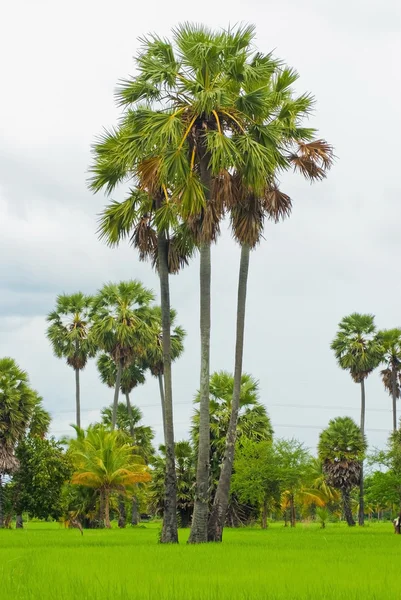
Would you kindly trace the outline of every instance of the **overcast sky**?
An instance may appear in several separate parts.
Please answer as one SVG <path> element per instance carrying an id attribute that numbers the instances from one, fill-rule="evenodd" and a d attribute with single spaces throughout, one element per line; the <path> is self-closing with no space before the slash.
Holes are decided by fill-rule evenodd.
<path id="1" fill-rule="evenodd" d="M 336 3 L 318 0 L 228 1 L 135 3 L 131 0 L 13 1 L 2 9 L 0 124 L 0 355 L 12 355 L 27 372 L 54 418 L 52 431 L 57 435 L 67 434 L 74 417 L 74 372 L 54 356 L 45 337 L 45 316 L 53 307 L 57 293 L 94 292 L 105 282 L 138 278 L 158 292 L 158 280 L 148 264 L 141 264 L 128 246 L 112 251 L 96 240 L 96 217 L 107 200 L 100 194 L 94 197 L 86 188 L 91 143 L 103 127 L 115 124 L 118 114 L 112 95 L 117 81 L 132 72 L 138 37 L 153 31 L 165 36 L 180 21 L 200 21 L 217 28 L 240 22 L 256 23 L 258 49 L 274 53 L 300 72 L 299 92 L 311 91 L 318 101 L 312 123 L 334 145 L 338 160 L 327 181 L 311 186 L 292 174 L 282 179 L 281 188 L 295 200 L 292 218 L 284 224 L 266 226 L 264 243 L 251 255 L 244 369 L 260 380 L 261 399 L 267 408 L 278 436 L 297 437 L 314 450 L 320 429 L 333 417 L 347 414 L 359 420 L 359 390 L 346 373 L 339 371 L 329 346 L 341 317 L 353 311 L 374 313 L 379 328 L 400 326 L 401 257 L 400 108 L 401 5 L 398 0 L 340 0 Z M 192 400 L 199 383 L 198 260 L 172 281 L 172 303 L 178 312 L 178 321 L 188 332 L 185 353 L 174 368 L 176 439 L 185 438 L 193 409 Z M 212 370 L 233 370 L 236 290 L 239 250 L 226 231 L 213 249 Z M 367 433 L 371 446 L 384 445 L 391 423 L 390 398 L 384 393 L 377 371 L 367 381 Z M 98 409 L 113 400 L 111 391 L 100 384 L 93 363 L 82 374 L 83 425 L 99 417 Z M 150 380 L 132 396 L 161 442 L 161 418 L 156 381 Z"/>

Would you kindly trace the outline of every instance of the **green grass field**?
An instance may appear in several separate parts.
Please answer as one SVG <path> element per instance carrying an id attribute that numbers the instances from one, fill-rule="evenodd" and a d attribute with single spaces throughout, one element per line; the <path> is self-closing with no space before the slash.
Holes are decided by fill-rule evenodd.
<path id="1" fill-rule="evenodd" d="M 323 531 L 316 525 L 299 525 L 293 530 L 276 523 L 266 531 L 254 529 L 226 530 L 223 545 L 186 546 L 187 531 L 180 531 L 181 545 L 165 546 L 157 543 L 158 527 L 152 524 L 142 528 L 109 531 L 99 530 L 85 531 L 83 538 L 77 530 L 67 530 L 56 524 L 32 524 L 21 530 L 0 530 L 0 600 L 97 600 L 101 599 L 126 600 L 252 600 L 335 599 L 352 600 L 401 599 L 400 567 L 401 563 L 401 536 L 394 536 L 390 523 L 369 525 L 362 529 L 331 524 Z"/>

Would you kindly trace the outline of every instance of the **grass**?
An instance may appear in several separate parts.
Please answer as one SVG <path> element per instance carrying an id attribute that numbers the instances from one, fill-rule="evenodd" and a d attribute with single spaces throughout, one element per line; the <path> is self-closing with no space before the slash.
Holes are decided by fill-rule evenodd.
<path id="1" fill-rule="evenodd" d="M 401 597 L 399 574 L 401 559 L 401 537 L 393 534 L 391 523 L 369 525 L 364 528 L 349 529 L 342 525 L 329 524 L 324 531 L 316 525 L 299 525 L 293 530 L 276 523 L 266 531 L 254 529 L 226 530 L 223 545 L 186 546 L 187 531 L 180 531 L 181 545 L 165 546 L 157 543 L 158 527 L 152 524 L 137 528 L 85 531 L 83 536 L 76 530 L 67 530 L 56 524 L 30 524 L 23 530 L 0 530 L 0 599 L 5 600 L 224 600 L 310 600 L 360 600 L 397 599 Z"/>

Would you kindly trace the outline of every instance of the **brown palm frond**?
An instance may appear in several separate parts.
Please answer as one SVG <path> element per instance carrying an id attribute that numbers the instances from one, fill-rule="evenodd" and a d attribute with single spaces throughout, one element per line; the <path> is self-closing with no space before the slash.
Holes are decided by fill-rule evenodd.
<path id="1" fill-rule="evenodd" d="M 238 202 L 231 208 L 230 215 L 232 229 L 234 238 L 241 244 L 246 244 L 253 248 L 259 243 L 262 235 L 264 220 L 264 208 L 258 197 L 249 192 L 242 201 Z"/>
<path id="2" fill-rule="evenodd" d="M 323 139 L 315 140 L 308 143 L 298 143 L 298 153 L 303 157 L 308 158 L 312 160 L 316 163 L 320 163 L 325 170 L 329 170 L 333 163 L 334 157 L 333 151 L 333 147 Z"/>
<path id="3" fill-rule="evenodd" d="M 17 470 L 19 466 L 19 460 L 15 457 L 13 449 L 8 447 L 5 445 L 0 444 L 0 474 L 11 474 Z"/>
<path id="4" fill-rule="evenodd" d="M 135 227 L 130 240 L 132 244 L 139 252 L 139 257 L 141 261 L 145 260 L 153 255 L 155 250 L 157 247 L 157 235 L 155 230 L 151 225 L 151 217 L 148 213 L 140 219 Z"/>
<path id="5" fill-rule="evenodd" d="M 223 213 L 225 208 L 229 208 L 235 200 L 235 192 L 233 184 L 233 176 L 226 170 L 222 170 L 218 176 L 213 178 L 212 187 L 212 197 L 217 207 L 218 205 Z"/>
<path id="6" fill-rule="evenodd" d="M 266 189 L 263 201 L 263 206 L 267 213 L 269 218 L 276 223 L 290 216 L 292 208 L 292 201 L 290 197 L 279 189 L 276 183 L 274 183 Z"/>
<path id="7" fill-rule="evenodd" d="M 188 217 L 187 224 L 189 230 L 193 236 L 194 240 L 199 244 L 203 242 L 215 242 L 220 233 L 220 222 L 224 212 L 222 206 L 217 204 L 214 200 L 210 200 L 201 212 L 196 215 Z"/>
<path id="8" fill-rule="evenodd" d="M 323 180 L 326 176 L 324 169 L 316 164 L 311 158 L 297 155 L 298 154 L 291 154 L 288 158 L 289 162 L 293 165 L 295 171 L 299 171 L 305 178 L 311 181 L 318 180 Z"/>
<path id="9" fill-rule="evenodd" d="M 388 392 L 391 397 L 393 393 L 393 388 L 392 369 L 386 368 L 380 372 L 383 384 L 387 392 Z M 401 394 L 399 377 L 396 378 L 395 395 L 398 400 Z"/>
<path id="10" fill-rule="evenodd" d="M 151 157 L 146 159 L 145 159 L 139 164 L 138 169 L 138 174 L 140 182 L 141 188 L 147 191 L 151 194 L 158 192 L 160 187 L 159 180 L 159 171 L 161 162 L 159 157 Z"/>

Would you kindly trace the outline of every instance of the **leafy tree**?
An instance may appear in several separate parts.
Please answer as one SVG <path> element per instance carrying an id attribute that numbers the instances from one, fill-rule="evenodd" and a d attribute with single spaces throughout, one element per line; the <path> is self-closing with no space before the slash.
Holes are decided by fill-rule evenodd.
<path id="1" fill-rule="evenodd" d="M 383 355 L 383 346 L 380 338 L 377 334 L 373 315 L 354 313 L 343 318 L 339 325 L 339 330 L 331 345 L 338 363 L 341 368 L 349 372 L 354 382 L 359 383 L 361 387 L 361 411 L 360 428 L 363 436 L 365 432 L 365 380 L 368 376 L 381 362 Z M 363 479 L 363 465 L 360 480 L 359 519 L 359 525 L 364 525 L 364 502 Z"/>
<path id="2" fill-rule="evenodd" d="M 123 370 L 128 367 L 135 357 L 144 356 L 146 346 L 151 339 L 151 315 L 150 304 L 154 298 L 153 292 L 145 287 L 138 281 L 133 280 L 126 282 L 121 282 L 117 284 L 106 284 L 99 292 L 93 301 L 92 316 L 93 324 L 92 328 L 93 338 L 99 347 L 112 357 L 116 365 L 117 370 L 115 384 L 115 390 L 113 407 L 112 428 L 115 429 L 116 422 L 118 401 L 122 375 Z"/>
<path id="3" fill-rule="evenodd" d="M 267 519 L 268 511 L 273 509 L 279 503 L 280 495 L 280 480 L 279 467 L 273 445 L 270 441 L 258 442 L 247 439 L 246 438 L 236 452 L 232 485 L 232 491 L 238 495 L 241 502 L 249 502 L 257 506 L 261 512 L 261 520 L 263 529 L 267 528 Z"/>
<path id="4" fill-rule="evenodd" d="M 400 396 L 401 368 L 401 329 L 395 327 L 394 329 L 379 331 L 378 337 L 381 341 L 384 350 L 382 360 L 386 367 L 381 373 L 383 383 L 386 390 L 392 398 L 393 424 L 393 431 L 397 431 L 397 414 L 396 401 Z"/>
<path id="5" fill-rule="evenodd" d="M 274 450 L 278 467 L 278 473 L 281 485 L 282 493 L 287 501 L 290 511 L 290 521 L 291 527 L 295 527 L 296 521 L 296 496 L 300 492 L 305 481 L 310 477 L 311 457 L 309 453 L 302 443 L 295 439 L 286 440 L 282 439 L 276 441 L 274 445 Z"/>
<path id="6" fill-rule="evenodd" d="M 350 417 L 339 417 L 330 421 L 328 426 L 319 436 L 318 453 L 328 480 L 329 484 L 340 490 L 342 495 L 344 512 L 348 525 L 352 527 L 355 523 L 352 515 L 350 494 L 352 489 L 359 484 L 362 476 L 362 463 L 367 447 L 366 439 L 361 430 Z"/>
<path id="7" fill-rule="evenodd" d="M 176 443 L 175 453 L 177 480 L 177 508 L 180 526 L 185 528 L 189 526 L 193 510 L 194 500 L 195 466 L 195 457 L 193 449 L 191 445 L 188 441 L 183 440 Z M 157 514 L 163 514 L 164 508 L 164 497 L 165 493 L 164 486 L 164 476 L 166 459 L 164 446 L 160 446 L 159 450 L 159 454 L 152 459 L 152 481 L 150 485 L 150 501 L 151 509 Z"/>
<path id="8" fill-rule="evenodd" d="M 71 482 L 75 484 L 95 489 L 99 493 L 100 503 L 100 512 L 101 518 L 107 528 L 111 528 L 110 517 L 110 497 L 113 492 L 124 493 L 126 489 L 136 483 L 151 480 L 147 469 L 133 453 L 131 444 L 122 442 L 118 431 L 110 431 L 101 426 L 89 427 L 86 434 L 79 433 L 78 438 L 70 442 L 70 450 L 75 470 Z"/>
<path id="9" fill-rule="evenodd" d="M 50 324 L 47 330 L 47 336 L 52 345 L 55 355 L 59 358 L 65 358 L 67 362 L 75 371 L 76 393 L 76 426 L 81 427 L 80 409 L 80 371 L 84 369 L 89 358 L 95 357 L 97 349 L 90 334 L 90 322 L 89 315 L 91 310 L 92 298 L 79 292 L 71 295 L 62 294 L 57 297 L 55 310 L 48 315 L 47 320 Z"/>
<path id="10" fill-rule="evenodd" d="M 0 528 L 3 527 L 3 510 L 2 503 L 3 483 L 2 479 L 5 474 L 12 474 L 19 466 L 18 459 L 15 454 L 16 447 L 27 431 L 34 411 L 38 403 L 38 395 L 30 386 L 27 373 L 21 369 L 12 358 L 7 357 L 0 359 Z"/>
<path id="11" fill-rule="evenodd" d="M 61 445 L 53 439 L 44 439 L 37 435 L 25 437 L 20 443 L 16 451 L 16 455 L 19 461 L 19 468 L 13 476 L 13 484 L 15 496 L 14 504 L 18 515 L 27 512 L 33 517 L 44 519 L 50 516 L 56 520 L 62 515 L 62 489 L 65 482 L 69 480 L 72 474 L 72 466 L 71 462 L 64 452 Z"/>

